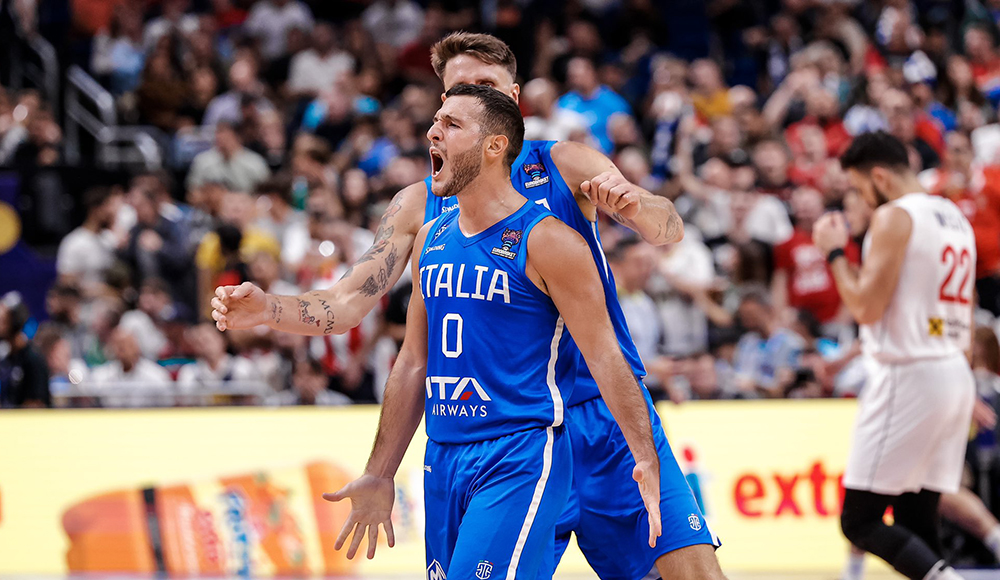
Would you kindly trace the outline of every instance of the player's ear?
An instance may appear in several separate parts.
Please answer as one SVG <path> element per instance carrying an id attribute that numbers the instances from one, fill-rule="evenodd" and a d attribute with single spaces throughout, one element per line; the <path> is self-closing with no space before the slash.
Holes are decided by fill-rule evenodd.
<path id="1" fill-rule="evenodd" d="M 445 102 L 446 98 L 446 93 L 442 92 L 444 93 L 441 93 L 441 99 L 442 103 Z"/>
<path id="2" fill-rule="evenodd" d="M 514 83 L 512 86 L 510 95 L 516 103 L 520 103 L 519 102 L 520 87 L 518 83 Z"/>
<path id="3" fill-rule="evenodd" d="M 504 135 L 493 135 L 488 141 L 486 152 L 492 157 L 503 157 L 509 145 L 509 139 Z"/>

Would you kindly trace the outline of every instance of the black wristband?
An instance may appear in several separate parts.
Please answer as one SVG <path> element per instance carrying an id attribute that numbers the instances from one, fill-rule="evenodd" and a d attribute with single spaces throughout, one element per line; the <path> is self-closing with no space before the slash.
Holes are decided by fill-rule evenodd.
<path id="1" fill-rule="evenodd" d="M 837 258 L 841 257 L 846 256 L 845 250 L 842 248 L 835 248 L 828 253 L 826 259 L 827 263 L 832 265 Z"/>

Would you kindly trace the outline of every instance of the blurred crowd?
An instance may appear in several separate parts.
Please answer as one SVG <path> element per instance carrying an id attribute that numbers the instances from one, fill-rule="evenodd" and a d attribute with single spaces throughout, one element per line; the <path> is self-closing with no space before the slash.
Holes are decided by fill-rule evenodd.
<path id="1" fill-rule="evenodd" d="M 62 17 L 27 0 L 8 4 L 9 19 L 28 32 L 64 31 L 57 48 L 67 60 L 81 65 L 111 93 L 121 122 L 153 128 L 165 160 L 163 169 L 135 174 L 126 185 L 81 191 L 83 223 L 62 238 L 56 258 L 58 282 L 49 290 L 46 313 L 29 313 L 16 295 L 0 304 L 0 386 L 0 404 L 19 405 L 266 404 L 340 404 L 377 401 L 403 332 L 406 279 L 354 330 L 343 336 L 308 338 L 258 330 L 220 333 L 210 324 L 208 301 L 216 285 L 252 281 L 271 293 L 288 294 L 330 286 L 371 243 L 381 213 L 396 191 L 428 175 L 425 133 L 440 102 L 441 86 L 429 62 L 429 47 L 446 33 L 459 29 L 489 31 L 509 43 L 518 58 L 527 139 L 579 140 L 609 155 L 628 180 L 674 201 L 686 224 L 684 241 L 655 249 L 602 215 L 602 237 L 634 338 L 650 372 L 646 382 L 657 397 L 674 399 L 855 397 L 866 378 L 854 325 L 842 305 L 825 260 L 811 242 L 811 225 L 827 210 L 844 210 L 855 237 L 847 256 L 857 264 L 871 209 L 853 192 L 837 158 L 857 133 L 884 128 L 905 142 L 926 189 L 954 200 L 975 227 L 978 255 L 974 275 L 982 325 L 988 332 L 1000 311 L 1000 53 L 1000 1 L 716 0 L 668 3 L 651 0 L 500 0 L 479 5 L 451 1 L 381 0 L 328 2 L 293 0 L 66 0 Z M 57 108 L 34 91 L 0 90 L 0 167 L 27 168 L 60 164 L 64 139 Z M 979 366 L 995 376 L 997 355 L 980 352 Z"/>

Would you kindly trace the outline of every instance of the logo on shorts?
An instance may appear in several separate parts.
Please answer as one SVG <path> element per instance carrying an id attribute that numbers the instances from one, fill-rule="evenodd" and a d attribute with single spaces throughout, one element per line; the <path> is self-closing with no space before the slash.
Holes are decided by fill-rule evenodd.
<path id="1" fill-rule="evenodd" d="M 487 580 L 490 578 L 493 566 L 494 563 L 483 560 L 478 562 L 476 570 L 476 577 L 480 580 Z"/>
<path id="2" fill-rule="evenodd" d="M 690 514 L 688 518 L 689 525 L 693 531 L 701 531 L 702 527 L 701 519 L 695 514 Z"/>
<path id="3" fill-rule="evenodd" d="M 940 318 L 928 318 L 928 332 L 929 336 L 934 336 L 939 337 L 943 336 L 944 332 L 944 320 Z"/>
<path id="4" fill-rule="evenodd" d="M 513 230 L 505 228 L 501 238 L 502 246 L 499 248 L 494 247 L 491 251 L 492 254 L 509 259 L 515 259 L 517 253 L 510 250 L 521 241 L 522 235 L 522 230 Z"/>
<path id="5" fill-rule="evenodd" d="M 546 171 L 544 164 L 540 162 L 536 162 L 536 163 L 524 164 L 523 168 L 526 174 L 530 177 L 530 181 L 524 183 L 525 188 L 531 188 L 543 185 L 549 182 L 549 177 L 545 175 Z"/>
<path id="6" fill-rule="evenodd" d="M 430 564 L 427 569 L 427 580 L 447 580 L 446 575 L 440 563 L 435 559 Z"/>

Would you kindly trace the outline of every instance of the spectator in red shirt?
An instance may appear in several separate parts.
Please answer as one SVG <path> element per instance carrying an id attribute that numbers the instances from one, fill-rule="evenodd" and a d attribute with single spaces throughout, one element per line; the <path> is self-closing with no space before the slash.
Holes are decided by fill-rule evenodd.
<path id="1" fill-rule="evenodd" d="M 798 186 L 805 186 L 818 189 L 827 171 L 827 148 L 824 133 L 820 127 L 807 125 L 800 128 L 799 133 L 802 149 L 801 153 L 797 155 L 788 172 L 791 181 Z"/>
<path id="2" fill-rule="evenodd" d="M 801 129 L 805 127 L 812 126 L 819 127 L 823 132 L 826 142 L 828 156 L 837 157 L 846 149 L 852 139 L 839 115 L 837 97 L 818 83 L 805 93 L 806 116 L 801 120 L 789 126 L 785 133 L 786 139 L 794 155 L 798 156 L 802 151 Z"/>
<path id="3" fill-rule="evenodd" d="M 965 51 L 970 63 L 977 88 L 984 94 L 988 94 L 1000 88 L 1000 58 L 997 53 L 993 37 L 989 28 L 984 25 L 972 25 L 965 31 L 964 40 Z"/>
<path id="4" fill-rule="evenodd" d="M 774 251 L 775 269 L 771 287 L 772 299 L 778 312 L 789 317 L 788 308 L 801 309 L 809 312 L 823 324 L 837 322 L 841 309 L 841 301 L 825 257 L 813 244 L 811 231 L 814 223 L 824 213 L 823 196 L 818 190 L 808 187 L 800 187 L 793 192 L 791 203 L 795 224 L 794 232 L 788 240 L 776 246 Z M 845 249 L 848 259 L 855 264 L 860 263 L 860 252 L 858 246 L 852 242 Z"/>
<path id="5" fill-rule="evenodd" d="M 921 165 L 923 169 L 935 167 L 940 163 L 940 157 L 943 152 L 943 138 L 939 128 L 924 112 L 917 113 L 914 108 L 913 102 L 908 94 L 897 89 L 890 89 L 883 94 L 880 104 L 880 109 L 887 122 L 888 132 L 899 139 L 908 146 L 916 150 L 920 157 Z"/>
<path id="6" fill-rule="evenodd" d="M 757 188 L 760 192 L 775 195 L 784 201 L 788 201 L 794 188 L 793 184 L 789 178 L 789 156 L 784 144 L 771 138 L 760 142 L 753 148 L 752 161 L 758 175 Z"/>

